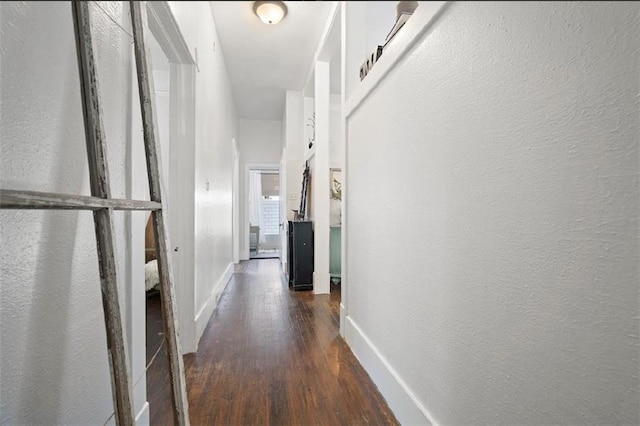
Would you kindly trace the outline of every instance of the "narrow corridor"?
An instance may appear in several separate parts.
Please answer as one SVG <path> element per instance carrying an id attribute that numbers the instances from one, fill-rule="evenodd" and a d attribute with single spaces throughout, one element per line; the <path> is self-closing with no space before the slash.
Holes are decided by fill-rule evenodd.
<path id="1" fill-rule="evenodd" d="M 375 386 L 339 335 L 339 288 L 332 288 L 332 295 L 315 295 L 311 292 L 293 292 L 288 289 L 280 270 L 279 259 L 262 259 L 244 262 L 236 266 L 236 273 L 228 285 L 204 333 L 197 353 L 186 355 L 185 361 L 191 420 L 191 424 L 276 425 L 398 424 Z M 156 367 L 148 373 L 149 389 L 155 390 L 147 396 L 151 406 L 151 425 L 172 424 L 172 415 L 165 353 L 160 355 Z"/>

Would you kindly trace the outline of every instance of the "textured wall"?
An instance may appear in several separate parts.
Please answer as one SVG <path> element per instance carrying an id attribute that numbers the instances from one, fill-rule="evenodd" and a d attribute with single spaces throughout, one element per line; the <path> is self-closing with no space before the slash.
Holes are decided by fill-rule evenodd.
<path id="1" fill-rule="evenodd" d="M 196 314 L 205 306 L 211 295 L 223 291 L 217 285 L 232 261 L 232 138 L 237 137 L 237 122 L 234 103 L 224 60 L 223 52 L 219 42 L 210 8 L 208 2 L 169 2 L 193 57 L 197 48 L 199 72 L 196 73 L 196 133 L 195 184 L 195 276 L 196 283 L 195 310 Z"/>
<path id="2" fill-rule="evenodd" d="M 638 366 L 639 200 L 639 3 L 469 3 L 453 3 L 435 25 L 351 117 L 348 123 L 348 313 L 439 424 L 637 424 L 639 420 Z"/>
<path id="3" fill-rule="evenodd" d="M 0 211 L 0 297 L 1 307 L 0 424 L 104 424 L 113 413 L 92 213 Z M 0 187 L 89 194 L 88 174 L 70 2 L 4 2 L 0 4 L 0 133 Z M 212 49 L 217 37 L 208 3 L 202 2 L 171 2 L 171 7 L 193 55 L 197 47 L 200 72 L 196 74 L 196 152 L 187 175 L 195 182 L 195 216 L 183 220 L 195 222 L 196 295 L 193 314 L 205 303 L 231 262 L 231 139 L 237 135 L 237 121 L 221 49 Z M 102 96 L 113 196 L 123 198 L 143 191 L 145 175 L 131 176 L 131 170 L 145 170 L 134 162 L 141 159 L 141 131 L 133 67 L 129 10 L 124 2 L 91 2 L 100 89 Z M 138 217 L 130 225 L 127 213 L 115 212 L 114 216 L 122 303 L 133 351 L 133 365 L 137 413 L 145 402 L 144 359 L 144 309 L 143 264 L 144 218 Z M 139 229 L 140 236 L 127 235 Z"/>
<path id="4" fill-rule="evenodd" d="M 0 303 L 1 309 L 0 424 L 68 424 L 105 423 L 113 411 L 92 213 L 87 212 L 0 211 Z M 26 189 L 89 195 L 88 173 L 71 8 L 69 2 L 3 2 L 0 6 L 0 59 L 0 187 Z M 130 183 L 125 179 L 131 135 L 130 122 L 122 118 L 131 115 L 131 38 L 119 25 L 130 29 L 128 11 L 120 1 L 91 3 L 98 71 L 113 197 L 124 198 Z M 128 294 L 125 290 L 127 252 L 125 213 L 114 213 L 122 312 L 127 313 Z M 138 410 L 144 401 L 144 380 L 136 389 L 142 389 L 142 399 L 137 398 Z M 133 320 L 144 323 L 144 316 Z"/>

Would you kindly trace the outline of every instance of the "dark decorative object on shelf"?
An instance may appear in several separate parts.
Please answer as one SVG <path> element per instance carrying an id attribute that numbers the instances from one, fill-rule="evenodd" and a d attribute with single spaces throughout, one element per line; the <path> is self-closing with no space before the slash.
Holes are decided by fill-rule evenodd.
<path id="1" fill-rule="evenodd" d="M 382 55 L 383 51 L 383 46 L 378 45 L 376 49 L 367 59 L 360 68 L 360 77 L 361 81 L 363 80 L 372 68 L 373 66 L 379 59 Z"/>
<path id="2" fill-rule="evenodd" d="M 315 111 L 312 116 L 312 117 L 307 120 L 309 123 L 305 126 L 313 128 L 312 129 L 312 136 L 309 140 L 309 144 L 308 145 L 309 149 L 311 149 L 315 141 Z"/>
<path id="3" fill-rule="evenodd" d="M 384 41 L 383 45 L 378 45 L 375 50 L 366 60 L 360 68 L 360 79 L 363 80 L 371 70 L 375 64 L 381 57 L 384 50 L 388 44 L 409 19 L 419 5 L 419 2 L 415 1 L 399 1 L 396 7 L 396 22 Z"/>
<path id="4" fill-rule="evenodd" d="M 308 192 L 310 181 L 310 174 L 309 161 L 306 161 L 304 170 L 303 175 L 302 188 L 301 192 L 300 207 L 297 213 L 297 220 L 305 220 L 306 216 L 306 212 Z"/>

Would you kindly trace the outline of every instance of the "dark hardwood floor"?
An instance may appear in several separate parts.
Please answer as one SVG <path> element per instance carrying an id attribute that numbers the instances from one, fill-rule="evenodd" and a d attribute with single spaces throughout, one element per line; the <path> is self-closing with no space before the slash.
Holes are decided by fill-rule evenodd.
<path id="1" fill-rule="evenodd" d="M 154 290 L 147 292 L 146 305 L 146 360 L 147 366 L 164 343 L 164 337 L 162 316 L 161 307 L 161 302 L 159 292 Z"/>
<path id="2" fill-rule="evenodd" d="M 284 283 L 278 259 L 262 259 L 243 262 L 239 265 L 204 333 L 197 353 L 184 356 L 192 425 L 355 425 L 364 424 L 385 425 L 398 423 L 379 392 L 339 334 L 339 310 L 340 288 L 332 286 L 332 294 L 314 296 L 313 292 L 292 292 Z M 166 353 L 163 348 L 148 372 L 148 394 L 152 425 L 173 424 Z"/>

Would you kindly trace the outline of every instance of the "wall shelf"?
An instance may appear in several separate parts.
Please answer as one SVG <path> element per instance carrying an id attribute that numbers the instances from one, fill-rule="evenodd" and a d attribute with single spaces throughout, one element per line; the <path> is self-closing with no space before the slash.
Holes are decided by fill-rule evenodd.
<path id="1" fill-rule="evenodd" d="M 430 1 L 428 2 L 420 2 L 420 5 L 402 28 L 389 43 L 386 47 L 384 53 L 369 72 L 365 78 L 356 85 L 346 99 L 344 107 L 344 115 L 347 119 L 362 103 L 389 73 L 412 48 L 416 43 L 433 25 L 451 2 L 447 1 Z M 351 52 L 345 53 L 352 57 L 360 52 Z"/>

